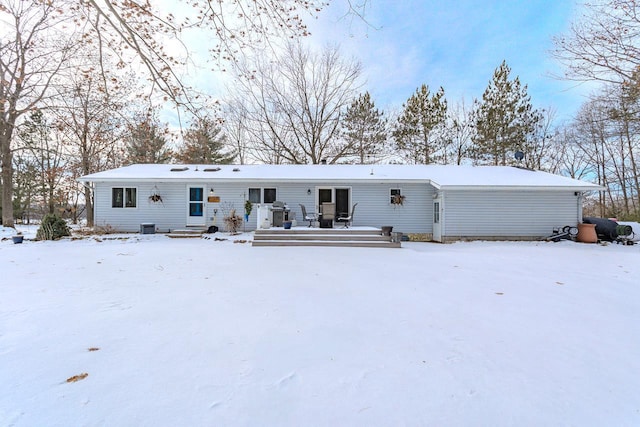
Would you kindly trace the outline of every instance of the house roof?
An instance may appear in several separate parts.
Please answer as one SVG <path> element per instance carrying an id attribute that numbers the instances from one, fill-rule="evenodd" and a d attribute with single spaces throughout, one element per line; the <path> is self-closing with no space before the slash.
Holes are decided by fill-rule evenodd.
<path id="1" fill-rule="evenodd" d="M 508 166 L 406 165 L 218 165 L 177 165 L 155 164 L 137 164 L 87 175 L 78 179 L 83 182 L 167 182 L 171 181 L 188 182 L 231 182 L 242 181 L 246 182 L 265 181 L 291 181 L 311 183 L 356 182 L 421 182 L 430 183 L 440 189 L 455 188 L 459 189 L 498 188 L 545 188 L 568 189 L 577 191 L 600 190 L 600 186 L 590 183 L 544 172 Z"/>

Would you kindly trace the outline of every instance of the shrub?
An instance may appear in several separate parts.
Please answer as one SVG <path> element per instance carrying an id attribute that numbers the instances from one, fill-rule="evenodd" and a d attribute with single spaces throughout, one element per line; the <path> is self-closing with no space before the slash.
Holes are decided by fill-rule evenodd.
<path id="1" fill-rule="evenodd" d="M 37 240 L 56 240 L 62 237 L 71 235 L 70 230 L 65 220 L 54 214 L 47 214 L 43 219 L 41 224 L 37 232 L 36 237 Z"/>
<path id="2" fill-rule="evenodd" d="M 228 216 L 223 217 L 227 230 L 232 234 L 237 234 L 239 228 L 243 223 L 243 218 L 237 215 L 235 209 L 231 209 Z"/>

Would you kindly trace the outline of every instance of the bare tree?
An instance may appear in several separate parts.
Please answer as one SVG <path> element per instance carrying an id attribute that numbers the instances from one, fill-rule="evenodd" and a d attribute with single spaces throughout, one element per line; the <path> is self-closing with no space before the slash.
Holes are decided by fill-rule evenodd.
<path id="1" fill-rule="evenodd" d="M 588 155 L 580 147 L 578 140 L 578 135 L 575 126 L 566 126 L 559 131 L 558 138 L 553 140 L 553 148 L 550 152 L 548 161 L 549 167 L 549 172 L 564 175 L 576 179 L 589 179 L 589 176 L 596 173 L 595 168 Z"/>
<path id="2" fill-rule="evenodd" d="M 547 170 L 549 166 L 548 163 L 552 149 L 554 145 L 554 141 L 558 136 L 558 132 L 554 125 L 556 111 L 552 108 L 539 110 L 539 120 L 535 125 L 534 131 L 530 134 L 526 135 L 526 138 L 522 144 L 522 151 L 524 155 L 523 162 L 525 167 L 537 170 Z"/>
<path id="3" fill-rule="evenodd" d="M 70 172 L 74 178 L 122 165 L 125 158 L 124 148 L 121 143 L 125 132 L 125 124 L 121 113 L 125 106 L 128 94 L 126 85 L 113 86 L 111 90 L 106 90 L 101 79 L 95 79 L 93 74 L 72 74 L 63 79 L 67 82 L 65 86 L 57 85 L 59 103 L 53 110 L 56 114 L 56 123 L 60 132 L 64 134 L 70 166 Z M 87 226 L 93 226 L 93 196 L 91 187 L 83 187 L 86 208 Z"/>
<path id="4" fill-rule="evenodd" d="M 204 30 L 206 35 L 201 38 L 214 41 L 210 52 L 214 60 L 238 59 L 240 52 L 251 47 L 267 45 L 272 37 L 285 36 L 295 37 L 307 35 L 308 31 L 302 19 L 303 14 L 315 14 L 326 4 L 320 0 L 244 0 L 220 1 L 198 0 L 187 2 L 173 13 L 163 11 L 150 2 L 119 2 L 108 0 L 59 0 L 55 2 L 34 0 L 3 0 L 0 4 L 0 109 L 0 149 L 2 173 L 3 222 L 10 227 L 13 223 L 12 195 L 13 187 L 13 170 L 11 151 L 13 132 L 20 117 L 35 106 L 46 96 L 54 78 L 80 50 L 88 46 L 101 58 L 108 57 L 110 52 L 118 57 L 117 66 L 123 68 L 133 63 L 146 72 L 150 83 L 147 93 L 162 92 L 166 98 L 195 112 L 199 99 L 180 76 L 183 68 L 193 59 L 183 36 L 193 30 Z M 102 76 L 106 84 L 102 62 L 100 67 L 86 71 Z"/>
<path id="5" fill-rule="evenodd" d="M 246 125 L 249 118 L 249 114 L 245 105 L 241 102 L 231 102 L 225 107 L 224 112 L 226 119 L 223 123 L 224 132 L 227 137 L 229 146 L 236 154 L 236 162 L 239 164 L 247 164 L 249 155 L 250 137 L 251 139 L 250 130 Z"/>
<path id="6" fill-rule="evenodd" d="M 35 173 L 34 181 L 37 185 L 37 194 L 42 200 L 44 207 L 44 213 L 54 214 L 59 207 L 66 205 L 66 201 L 61 193 L 60 188 L 64 180 L 66 163 L 63 145 L 59 134 L 44 115 L 42 110 L 36 110 L 20 125 L 18 133 L 22 160 L 28 162 Z"/>
<path id="7" fill-rule="evenodd" d="M 2 182 L 2 221 L 5 226 L 13 226 L 13 177 L 12 144 L 16 127 L 23 116 L 37 107 L 49 94 L 54 76 L 68 65 L 67 61 L 78 49 L 74 42 L 76 34 L 68 16 L 61 12 L 65 5 L 60 2 L 43 2 L 35 0 L 3 0 L 0 4 L 0 97 L 0 162 Z M 64 24 L 68 27 L 64 35 L 59 31 Z"/>
<path id="8" fill-rule="evenodd" d="M 637 74 L 640 66 L 640 4 L 635 0 L 598 0 L 584 4 L 583 13 L 571 26 L 567 33 L 554 38 L 554 48 L 552 53 L 566 68 L 564 78 L 583 81 L 593 80 L 612 83 L 634 82 L 638 84 Z"/>
<path id="9" fill-rule="evenodd" d="M 289 43 L 283 53 L 273 61 L 262 58 L 255 64 L 244 64 L 241 69 L 244 78 L 239 79 L 239 87 L 235 90 L 236 96 L 245 100 L 252 141 L 255 145 L 253 152 L 260 160 L 267 160 L 271 163 L 316 164 L 325 159 L 333 164 L 352 150 L 349 144 L 339 138 L 341 118 L 360 87 L 361 65 L 355 61 L 342 59 L 337 47 L 326 47 L 319 53 L 314 53 L 297 43 Z"/>
<path id="10" fill-rule="evenodd" d="M 470 146 L 474 130 L 473 111 L 468 108 L 463 99 L 461 101 L 448 108 L 447 117 L 444 133 L 445 137 L 445 147 L 443 163 L 448 164 L 453 163 L 459 165 L 463 163 L 463 161 L 469 157 Z"/>

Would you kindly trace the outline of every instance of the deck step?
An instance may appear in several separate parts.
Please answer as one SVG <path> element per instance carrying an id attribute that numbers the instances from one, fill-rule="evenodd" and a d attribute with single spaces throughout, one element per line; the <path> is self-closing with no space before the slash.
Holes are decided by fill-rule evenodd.
<path id="1" fill-rule="evenodd" d="M 260 241 L 264 240 L 269 241 L 291 241 L 289 240 L 298 241 L 343 241 L 347 240 L 350 241 L 388 241 L 390 240 L 388 236 L 378 235 L 352 235 L 346 236 L 335 234 L 324 234 L 320 235 L 310 234 L 282 235 L 275 233 L 271 234 L 254 234 L 254 241 Z"/>
<path id="2" fill-rule="evenodd" d="M 199 229 L 193 228 L 195 229 L 178 229 L 174 230 L 167 234 L 168 237 L 173 238 L 199 238 L 207 230 L 203 229 Z"/>
<path id="3" fill-rule="evenodd" d="M 388 241 L 384 242 L 349 241 L 318 241 L 320 240 L 312 241 L 295 241 L 291 240 L 287 241 L 277 240 L 260 240 L 258 241 L 254 240 L 251 246 L 260 247 L 268 246 L 271 247 L 302 247 L 306 246 L 311 247 L 350 247 L 373 248 L 401 248 L 401 242 L 392 242 Z"/>
<path id="4" fill-rule="evenodd" d="M 303 227 L 295 227 L 297 228 L 287 230 L 279 228 L 261 229 L 255 230 L 252 246 L 311 246 L 334 247 L 376 247 L 397 248 L 401 247 L 401 242 L 391 242 L 391 236 L 384 236 L 380 229 L 370 228 L 363 229 L 341 228 L 323 229 Z"/>

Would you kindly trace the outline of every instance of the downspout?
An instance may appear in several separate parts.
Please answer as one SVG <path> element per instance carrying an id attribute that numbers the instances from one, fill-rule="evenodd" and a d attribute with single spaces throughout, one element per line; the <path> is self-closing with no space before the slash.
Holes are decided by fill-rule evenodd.
<path id="1" fill-rule="evenodd" d="M 579 192 L 577 191 L 573 194 L 577 196 L 577 210 L 578 216 L 577 214 L 578 219 L 577 223 L 579 224 L 582 223 L 583 217 L 583 201 L 584 197 L 583 196 L 583 192 Z"/>

